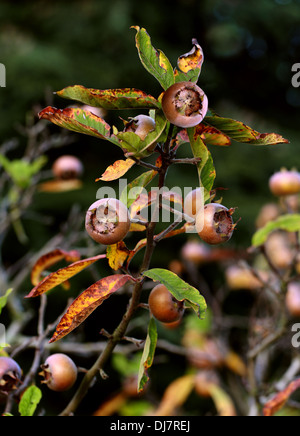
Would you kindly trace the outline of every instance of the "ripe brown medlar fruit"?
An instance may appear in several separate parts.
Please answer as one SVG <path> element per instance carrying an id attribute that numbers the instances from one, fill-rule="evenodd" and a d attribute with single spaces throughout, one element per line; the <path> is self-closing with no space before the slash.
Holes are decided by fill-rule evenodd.
<path id="1" fill-rule="evenodd" d="M 156 126 L 155 120 L 150 117 L 151 116 L 142 115 L 138 115 L 138 116 L 134 118 L 128 123 L 127 124 L 125 128 L 125 132 L 132 132 L 139 136 L 143 141 L 145 140 L 149 133 L 150 133 L 155 130 Z"/>
<path id="2" fill-rule="evenodd" d="M 201 123 L 205 117 L 208 109 L 208 100 L 206 95 L 202 89 L 194 83 L 190 82 L 180 82 L 173 85 L 163 94 L 162 101 L 162 108 L 165 115 L 169 122 L 177 127 L 186 128 L 194 127 Z"/>
<path id="3" fill-rule="evenodd" d="M 72 388 L 75 383 L 77 379 L 78 371 L 76 366 L 72 359 L 66 355 L 57 353 L 59 354 L 54 354 L 48 357 L 45 363 L 41 366 L 42 370 L 41 374 L 44 378 L 42 383 L 46 384 L 49 389 L 56 392 L 61 392 L 66 391 Z"/>
<path id="4" fill-rule="evenodd" d="M 288 196 L 300 193 L 300 173 L 296 171 L 289 171 L 283 168 L 283 170 L 274 174 L 270 179 L 269 184 L 271 192 L 276 196 Z"/>
<path id="5" fill-rule="evenodd" d="M 197 188 L 189 193 L 185 198 L 184 203 L 184 213 L 191 218 L 196 221 L 197 215 L 203 211 L 204 203 L 204 195 L 203 188 Z"/>
<path id="6" fill-rule="evenodd" d="M 8 357 L 0 357 L 0 399 L 5 396 L 11 391 L 16 389 L 20 383 L 21 379 L 22 373 L 20 366 L 12 359 Z"/>
<path id="7" fill-rule="evenodd" d="M 265 244 L 265 250 L 266 254 L 274 267 L 282 270 L 287 269 L 291 267 L 293 263 L 295 254 L 293 248 L 292 243 L 287 232 L 276 231 L 270 234 Z"/>
<path id="8" fill-rule="evenodd" d="M 169 323 L 173 323 L 180 320 L 182 318 L 184 311 L 184 302 L 176 300 L 174 296 L 170 292 L 164 285 L 160 284 L 153 289 L 150 294 L 148 303 L 151 312 L 156 319 L 161 322 L 166 324 Z"/>
<path id="9" fill-rule="evenodd" d="M 290 314 L 295 317 L 300 317 L 300 282 L 292 282 L 288 285 L 288 289 L 286 297 L 286 306 Z"/>
<path id="10" fill-rule="evenodd" d="M 201 239 L 205 242 L 211 245 L 217 245 L 226 242 L 230 240 L 233 234 L 235 227 L 232 216 L 234 209 L 228 209 L 224 206 L 216 203 L 210 203 L 212 204 L 205 205 L 203 215 L 204 213 L 204 224 L 202 229 L 197 228 L 197 221 L 196 224 L 196 228 Z"/>
<path id="11" fill-rule="evenodd" d="M 83 165 L 81 161 L 77 157 L 69 155 L 64 155 L 57 159 L 53 164 L 52 171 L 55 177 L 61 180 L 70 180 L 79 178 L 83 173 Z"/>
<path id="12" fill-rule="evenodd" d="M 123 240 L 128 233 L 130 229 L 131 222 L 128 210 L 124 204 L 118 200 L 113 198 L 106 198 L 97 201 L 91 205 L 86 215 L 86 219 L 85 224 L 87 232 L 92 239 L 101 244 L 106 245 L 113 245 Z"/>
<path id="13" fill-rule="evenodd" d="M 210 258 L 211 252 L 211 248 L 207 246 L 203 243 L 200 243 L 196 241 L 188 241 L 183 247 L 181 253 L 181 255 L 183 259 L 196 265 L 200 265 L 204 263 Z"/>

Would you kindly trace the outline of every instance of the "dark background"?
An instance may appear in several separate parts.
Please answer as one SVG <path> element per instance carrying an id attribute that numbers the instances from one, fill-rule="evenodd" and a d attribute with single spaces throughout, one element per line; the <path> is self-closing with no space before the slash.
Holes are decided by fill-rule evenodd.
<path id="1" fill-rule="evenodd" d="M 227 207 L 238 207 L 237 218 L 242 218 L 230 244 L 234 247 L 249 247 L 255 227 L 255 219 L 262 204 L 273 200 L 268 188 L 268 178 L 283 166 L 290 168 L 299 165 L 299 132 L 300 90 L 292 87 L 292 65 L 300 61 L 300 0 L 294 0 L 151 0 L 132 0 L 30 1 L 14 2 L 2 0 L 0 7 L 0 62 L 6 65 L 8 87 L 0 89 L 0 144 L 16 136 L 22 145 L 11 154 L 11 158 L 21 158 L 26 140 L 20 135 L 18 125 L 23 124 L 33 108 L 46 106 L 49 102 L 58 108 L 70 104 L 52 93 L 67 86 L 77 84 L 100 89 L 123 87 L 139 88 L 157 97 L 162 91 L 158 82 L 144 70 L 139 60 L 134 40 L 135 32 L 129 26 L 138 25 L 146 28 L 155 47 L 163 50 L 175 67 L 178 56 L 191 50 L 191 38 L 197 38 L 205 53 L 205 61 L 199 83 L 208 96 L 210 107 L 222 115 L 243 121 L 259 131 L 279 133 L 290 140 L 290 144 L 267 147 L 257 147 L 235 143 L 229 148 L 211 148 L 217 171 L 216 187 L 229 189 L 221 192 Z M 84 189 L 66 194 L 37 194 L 31 209 L 56 217 L 55 225 L 49 226 L 28 220 L 23 223 L 30 240 L 30 247 L 21 246 L 12 231 L 7 237 L 2 252 L 5 261 L 9 263 L 18 258 L 28 250 L 40 250 L 48 239 L 53 236 L 76 202 L 83 211 L 95 200 L 97 188 L 101 187 L 93 182 L 109 165 L 122 156 L 119 149 L 102 141 L 78 135 L 73 145 L 48 152 L 48 170 L 58 155 L 67 153 L 79 156 L 85 165 Z M 188 167 L 179 166 L 169 172 L 168 186 L 197 186 L 197 174 Z M 106 303 L 102 326 L 111 331 L 118 323 L 127 304 L 127 297 L 116 306 L 114 297 Z M 162 244 L 153 266 L 166 267 L 171 259 L 179 257 L 179 251 L 187 237 Z M 162 377 L 167 382 L 182 374 L 182 362 L 177 365 L 170 374 L 168 365 L 158 367 L 158 372 L 153 372 L 154 382 L 159 388 Z M 73 286 L 74 295 L 91 284 L 89 275 L 83 273 Z M 98 340 L 99 322 L 94 315 L 90 320 L 87 329 L 94 332 L 88 340 Z M 111 112 L 106 119 L 110 123 L 120 123 L 119 114 Z M 207 272 L 208 277 L 214 277 L 215 273 L 212 266 Z M 141 169 L 133 169 L 130 178 L 140 173 Z M 58 310 L 63 310 L 66 301 L 60 301 Z M 28 293 L 30 284 L 26 282 L 23 293 Z M 180 152 L 184 156 L 190 151 L 186 148 Z M 53 125 L 53 132 L 60 130 Z"/>

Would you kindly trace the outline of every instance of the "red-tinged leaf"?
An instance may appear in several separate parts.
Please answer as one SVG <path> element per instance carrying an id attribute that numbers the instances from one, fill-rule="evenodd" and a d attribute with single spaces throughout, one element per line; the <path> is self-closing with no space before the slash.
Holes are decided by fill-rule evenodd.
<path id="1" fill-rule="evenodd" d="M 83 184 L 81 180 L 75 179 L 71 179 L 73 180 L 50 180 L 39 185 L 38 188 L 40 192 L 49 193 L 63 193 L 65 192 L 77 190 L 82 188 Z"/>
<path id="2" fill-rule="evenodd" d="M 284 143 L 289 143 L 289 141 L 284 138 L 280 135 L 273 133 L 260 133 L 243 123 L 232 119 L 220 117 L 215 115 L 211 116 L 207 116 L 204 121 L 204 123 L 213 127 L 214 127 L 222 132 L 230 138 L 238 142 L 243 143 L 248 143 L 254 145 L 272 145 Z"/>
<path id="3" fill-rule="evenodd" d="M 66 313 L 62 318 L 57 327 L 55 333 L 51 339 L 50 343 L 56 342 L 66 336 L 86 320 L 88 316 L 115 292 L 125 285 L 128 281 L 133 280 L 131 276 L 127 275 L 113 275 L 100 280 L 94 284 L 77 297 L 68 309 Z"/>
<path id="4" fill-rule="evenodd" d="M 119 160 L 117 161 L 112 165 L 108 167 L 102 177 L 98 179 L 96 179 L 96 182 L 101 181 L 109 182 L 112 181 L 117 180 L 123 176 L 134 166 L 136 162 L 134 160 L 130 159 L 125 159 L 127 160 Z"/>
<path id="5" fill-rule="evenodd" d="M 122 241 L 117 244 L 113 245 L 107 247 L 107 256 L 109 263 L 110 267 L 115 271 L 117 271 L 121 268 L 122 268 L 130 252 L 123 241 Z"/>
<path id="6" fill-rule="evenodd" d="M 106 255 L 101 255 L 78 261 L 49 275 L 30 292 L 25 298 L 30 298 L 37 297 L 49 291 L 73 277 L 97 261 L 106 258 Z"/>
<path id="7" fill-rule="evenodd" d="M 298 379 L 289 384 L 289 385 L 286 389 L 281 392 L 280 392 L 271 400 L 265 405 L 263 412 L 265 417 L 269 417 L 273 416 L 282 408 L 283 408 L 286 403 L 289 399 L 292 394 L 297 390 L 300 389 L 300 379 Z"/>
<path id="8" fill-rule="evenodd" d="M 73 251 L 67 252 L 60 249 L 56 249 L 40 257 L 33 267 L 31 274 L 31 281 L 33 286 L 37 286 L 41 280 L 41 276 L 42 272 L 46 270 L 60 261 L 64 259 L 69 263 L 79 261 L 81 257 L 79 251 Z"/>
<path id="9" fill-rule="evenodd" d="M 39 113 L 39 119 L 45 119 L 59 126 L 75 132 L 92 136 L 112 142 L 116 145 L 120 146 L 119 141 L 111 133 L 111 127 L 101 118 L 88 111 L 82 109 L 76 108 L 57 109 L 49 106 Z"/>
<path id="10" fill-rule="evenodd" d="M 116 110 L 137 108 L 142 109 L 160 108 L 161 107 L 157 100 L 153 97 L 140 90 L 131 88 L 102 90 L 94 89 L 89 89 L 79 85 L 74 85 L 57 92 L 57 95 L 64 98 L 77 101 L 94 107 L 102 108 L 106 110 Z"/>

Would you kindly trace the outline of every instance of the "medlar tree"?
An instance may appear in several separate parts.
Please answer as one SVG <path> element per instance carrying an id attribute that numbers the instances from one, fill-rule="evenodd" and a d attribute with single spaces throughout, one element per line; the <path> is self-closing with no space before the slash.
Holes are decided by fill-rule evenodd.
<path id="1" fill-rule="evenodd" d="M 158 80 L 163 91 L 157 98 L 141 90 L 128 88 L 103 90 L 89 89 L 79 85 L 69 87 L 57 92 L 58 96 L 107 111 L 130 109 L 139 112 L 136 117 L 124 122 L 122 127 L 111 126 L 102 118 L 81 107 L 70 107 L 63 109 L 48 107 L 41 111 L 39 116 L 61 127 L 98 138 L 120 148 L 124 153 L 124 160 L 115 161 L 103 174 L 100 181 L 107 182 L 119 179 L 129 172 L 134 165 L 144 168 L 145 172 L 128 184 L 118 199 L 101 199 L 90 207 L 87 213 L 86 228 L 92 238 L 107 246 L 106 254 L 82 260 L 72 252 L 63 254 L 70 265 L 41 279 L 43 270 L 56 261 L 57 252 L 50 253 L 38 261 L 33 270 L 34 286 L 27 298 L 38 297 L 66 281 L 97 261 L 107 259 L 114 273 L 93 284 L 74 300 L 60 321 L 50 342 L 61 340 L 76 328 L 109 297 L 126 285 L 132 286 L 132 294 L 127 310 L 115 331 L 107 336 L 107 345 L 93 366 L 87 372 L 75 395 L 61 415 L 69 415 L 75 412 L 88 390 L 94 378 L 105 366 L 116 346 L 126 335 L 126 331 L 140 304 L 144 285 L 147 279 L 157 282 L 175 315 L 165 319 L 174 321 L 181 319 L 184 309 L 193 309 L 197 317 L 204 318 L 207 306 L 200 290 L 190 285 L 173 272 L 162 268 L 151 269 L 151 261 L 155 249 L 161 241 L 193 230 L 209 243 L 216 244 L 228 241 L 232 236 L 235 227 L 232 216 L 235 211 L 218 204 L 214 187 L 216 172 L 209 146 L 229 146 L 232 140 L 257 146 L 263 146 L 289 142 L 278 134 L 262 134 L 241 122 L 218 115 L 208 108 L 208 99 L 204 91 L 197 85 L 204 59 L 203 51 L 196 40 L 192 41 L 193 46 L 191 51 L 179 57 L 175 70 L 163 52 L 154 48 L 146 30 L 135 26 L 136 36 L 136 45 L 141 62 L 147 71 Z M 166 193 L 168 169 L 177 164 L 190 164 L 198 171 L 200 188 L 203 195 L 204 210 L 190 203 L 184 208 L 185 199 L 176 193 Z M 140 366 L 137 390 L 142 392 L 149 378 L 148 371 L 153 362 L 157 338 L 156 320 L 150 310 L 148 333 Z M 166 208 L 173 213 L 175 219 L 157 234 L 157 226 L 161 210 Z M 134 248 L 129 248 L 123 240 L 129 231 L 146 233 Z M 177 150 L 185 144 L 189 144 L 194 158 L 180 159 L 176 157 Z M 133 274 L 130 270 L 131 261 L 143 249 L 144 255 L 139 271 Z M 145 194 L 145 188 L 156 179 L 158 189 Z M 143 215 L 143 210 L 151 207 L 151 216 L 147 220 Z M 134 187 L 135 197 L 126 195 Z M 141 109 L 148 111 L 147 115 L 140 114 Z M 150 160 L 154 155 L 156 159 L 154 165 Z M 201 219 L 205 227 L 200 229 Z M 170 200 L 175 204 L 170 207 Z M 169 205 L 164 202 L 167 197 Z"/>

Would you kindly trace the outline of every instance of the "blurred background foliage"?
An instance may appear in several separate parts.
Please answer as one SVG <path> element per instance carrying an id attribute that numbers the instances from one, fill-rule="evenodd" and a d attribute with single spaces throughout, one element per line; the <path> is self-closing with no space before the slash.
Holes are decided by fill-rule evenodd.
<path id="1" fill-rule="evenodd" d="M 235 144 L 229 149 L 212 149 L 217 171 L 216 186 L 228 188 L 224 193 L 224 202 L 230 206 L 238 206 L 242 220 L 235 238 L 235 243 L 249 245 L 254 219 L 259 207 L 269 195 L 267 184 L 268 177 L 282 166 L 297 166 L 297 147 L 299 142 L 298 115 L 300 108 L 300 91 L 291 86 L 291 66 L 300 59 L 300 0 L 248 0 L 174 0 L 170 1 L 116 0 L 85 0 L 68 2 L 52 1 L 31 1 L 13 2 L 2 0 L 0 10 L 0 61 L 5 64 L 7 72 L 7 87 L 1 89 L 0 110 L 1 117 L 0 136 L 2 142 L 15 135 L 17 123 L 23 123 L 27 113 L 34 107 L 52 103 L 58 107 L 65 107 L 68 103 L 52 95 L 53 91 L 75 84 L 98 88 L 136 87 L 158 96 L 161 91 L 159 84 L 142 69 L 134 44 L 134 31 L 129 29 L 132 24 L 145 27 L 151 35 L 154 46 L 163 50 L 175 65 L 179 55 L 190 50 L 192 38 L 197 38 L 204 50 L 206 58 L 199 83 L 206 91 L 212 108 L 222 115 L 234 117 L 247 123 L 261 131 L 275 131 L 287 137 L 292 144 L 267 148 L 257 148 L 245 145 Z M 91 188 L 83 193 L 86 207 L 95 197 L 96 186 L 92 183 L 118 155 L 119 151 L 87 137 L 79 137 L 76 144 L 63 151 L 80 155 L 86 167 L 86 181 Z M 180 179 L 194 187 L 197 183 L 189 168 L 180 167 L 180 173 L 170 174 L 170 187 Z M 109 114 L 108 121 L 119 123 L 116 114 Z M 55 156 L 50 153 L 49 166 Z M 55 208 L 61 203 L 56 198 Z"/>
<path id="2" fill-rule="evenodd" d="M 268 178 L 282 166 L 291 167 L 299 165 L 298 145 L 300 141 L 299 122 L 300 90 L 292 87 L 292 65 L 300 61 L 300 0 L 127 0 L 17 1 L 0 0 L 0 62 L 6 66 L 7 86 L 0 89 L 0 145 L 13 138 L 18 138 L 21 146 L 7 154 L 12 159 L 21 159 L 27 143 L 20 128 L 33 114 L 49 104 L 62 108 L 70 104 L 52 93 L 65 87 L 77 84 L 100 89 L 123 87 L 139 88 L 157 97 L 162 91 L 159 84 L 143 68 L 138 58 L 134 40 L 135 32 L 129 26 L 138 25 L 147 29 L 155 47 L 163 50 L 175 67 L 178 56 L 191 50 L 191 38 L 197 38 L 205 53 L 205 61 L 199 83 L 208 96 L 211 107 L 220 115 L 235 118 L 262 132 L 274 131 L 289 139 L 291 144 L 260 148 L 235 143 L 229 148 L 211 148 L 217 171 L 216 187 L 227 188 L 219 193 L 228 207 L 238 207 L 237 218 L 242 218 L 230 244 L 235 247 L 249 247 L 255 226 L 255 219 L 261 206 L 273 200 L 268 188 Z M 55 217 L 51 225 L 28 219 L 23 222 L 30 246 L 22 246 L 11 229 L 2 248 L 2 261 L 8 265 L 25 255 L 29 247 L 33 252 L 40 250 L 66 220 L 73 205 L 77 203 L 84 212 L 95 199 L 97 190 L 102 186 L 94 182 L 112 162 L 122 157 L 120 150 L 96 139 L 74 134 L 75 141 L 71 145 L 49 151 L 46 169 L 50 170 L 53 162 L 60 154 L 73 154 L 82 158 L 85 168 L 83 189 L 69 193 L 53 194 L 37 193 L 31 206 L 32 211 Z M 176 186 L 197 187 L 197 173 L 187 166 L 178 166 L 170 171 L 168 181 L 169 188 Z M 186 237 L 181 237 L 177 240 L 162 243 L 153 263 L 164 267 L 177 256 Z M 127 300 L 117 306 L 113 297 L 106 305 L 107 318 L 102 326 L 110 331 L 115 328 L 126 307 Z M 91 282 L 91 278 L 84 273 L 71 289 L 75 296 Z M 120 125 L 119 114 L 124 118 L 137 113 L 111 113 L 106 117 L 109 123 Z M 94 316 L 90 323 L 91 340 L 99 338 L 99 321 Z M 205 273 L 217 280 L 214 267 Z M 131 170 L 130 178 L 141 173 L 141 168 Z M 24 284 L 24 295 L 30 288 L 29 281 Z M 48 126 L 55 134 L 61 131 L 54 126 Z M 98 274 L 105 274 L 104 267 L 100 264 Z M 180 152 L 183 156 L 190 151 L 183 147 Z"/>

